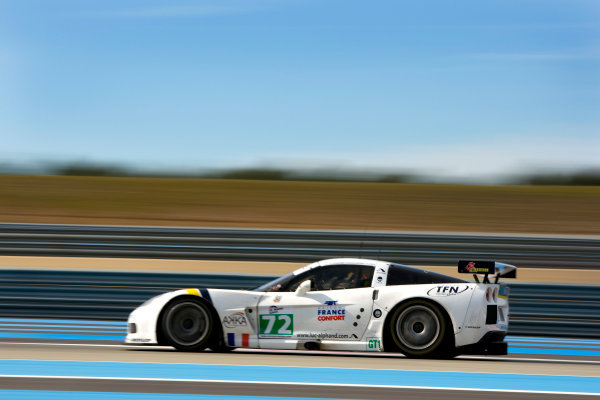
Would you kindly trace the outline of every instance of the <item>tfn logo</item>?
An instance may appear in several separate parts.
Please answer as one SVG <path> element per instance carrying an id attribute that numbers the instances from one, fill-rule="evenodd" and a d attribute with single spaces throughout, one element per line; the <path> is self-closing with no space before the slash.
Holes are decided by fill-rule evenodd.
<path id="1" fill-rule="evenodd" d="M 426 293 L 430 296 L 450 296 L 459 294 L 467 290 L 469 286 L 463 285 L 446 285 L 442 286 L 438 286 L 431 289 Z"/>
<path id="2" fill-rule="evenodd" d="M 440 294 L 446 294 L 444 293 L 453 294 L 457 294 L 459 289 L 459 287 L 457 286 L 439 286 L 437 289 L 437 293 Z"/>
<path id="3" fill-rule="evenodd" d="M 382 348 L 381 343 L 381 339 L 379 338 L 367 338 L 367 351 L 380 351 Z"/>
<path id="4" fill-rule="evenodd" d="M 338 301 L 328 300 L 329 301 L 325 301 L 324 304 L 325 305 L 337 305 Z"/>

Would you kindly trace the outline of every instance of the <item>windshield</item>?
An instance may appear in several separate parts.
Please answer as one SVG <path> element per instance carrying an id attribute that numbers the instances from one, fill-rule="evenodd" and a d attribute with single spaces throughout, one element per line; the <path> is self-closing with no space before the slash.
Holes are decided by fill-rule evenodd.
<path id="1" fill-rule="evenodd" d="M 285 275 L 274 280 L 264 284 L 252 290 L 263 292 L 269 292 L 278 291 L 296 276 L 292 273 L 288 273 L 290 274 Z"/>

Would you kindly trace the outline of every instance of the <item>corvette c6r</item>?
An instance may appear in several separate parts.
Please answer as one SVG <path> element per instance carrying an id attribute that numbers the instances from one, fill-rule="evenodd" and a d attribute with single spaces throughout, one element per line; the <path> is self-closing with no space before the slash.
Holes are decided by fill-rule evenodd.
<path id="1" fill-rule="evenodd" d="M 507 344 L 503 341 L 508 328 L 508 287 L 497 282 L 500 277 L 516 277 L 516 267 L 488 261 L 459 261 L 459 272 L 472 273 L 476 281 L 472 282 L 418 268 L 388 262 L 362 259 L 330 259 L 311 264 L 252 290 L 200 289 L 195 288 L 172 291 L 150 299 L 133 311 L 129 316 L 126 343 L 170 345 L 180 350 L 197 351 L 209 348 L 215 351 L 225 351 L 238 347 L 270 349 L 295 349 L 391 352 L 399 352 L 411 357 L 450 357 L 460 354 L 507 354 Z"/>

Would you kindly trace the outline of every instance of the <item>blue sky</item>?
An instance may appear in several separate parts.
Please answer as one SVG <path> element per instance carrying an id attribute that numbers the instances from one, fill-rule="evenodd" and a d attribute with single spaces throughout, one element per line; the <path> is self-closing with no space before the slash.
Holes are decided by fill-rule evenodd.
<path id="1" fill-rule="evenodd" d="M 540 167 L 565 168 L 600 167 L 600 2 L 593 0 L 377 1 L 277 0 L 163 1 L 101 0 L 0 0 L 0 162 L 13 162 L 82 160 L 158 168 L 222 168 L 259 166 L 328 167 L 422 171 L 451 176 L 471 177 Z"/>

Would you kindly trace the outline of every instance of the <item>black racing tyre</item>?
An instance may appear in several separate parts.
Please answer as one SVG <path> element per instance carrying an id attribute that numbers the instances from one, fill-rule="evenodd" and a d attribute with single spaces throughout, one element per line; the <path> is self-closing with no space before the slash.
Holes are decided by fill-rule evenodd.
<path id="1" fill-rule="evenodd" d="M 445 316 L 438 306 L 430 302 L 422 300 L 411 300 L 396 308 L 392 315 L 388 326 L 389 334 L 396 348 L 406 356 L 415 358 L 448 357 L 451 350 L 448 338 L 450 325 Z"/>
<path id="2" fill-rule="evenodd" d="M 162 315 L 161 323 L 162 333 L 168 344 L 179 350 L 188 351 L 200 351 L 211 345 L 214 340 L 215 320 L 209 305 L 200 300 L 186 298 L 182 298 L 174 301 L 167 305 Z"/>

